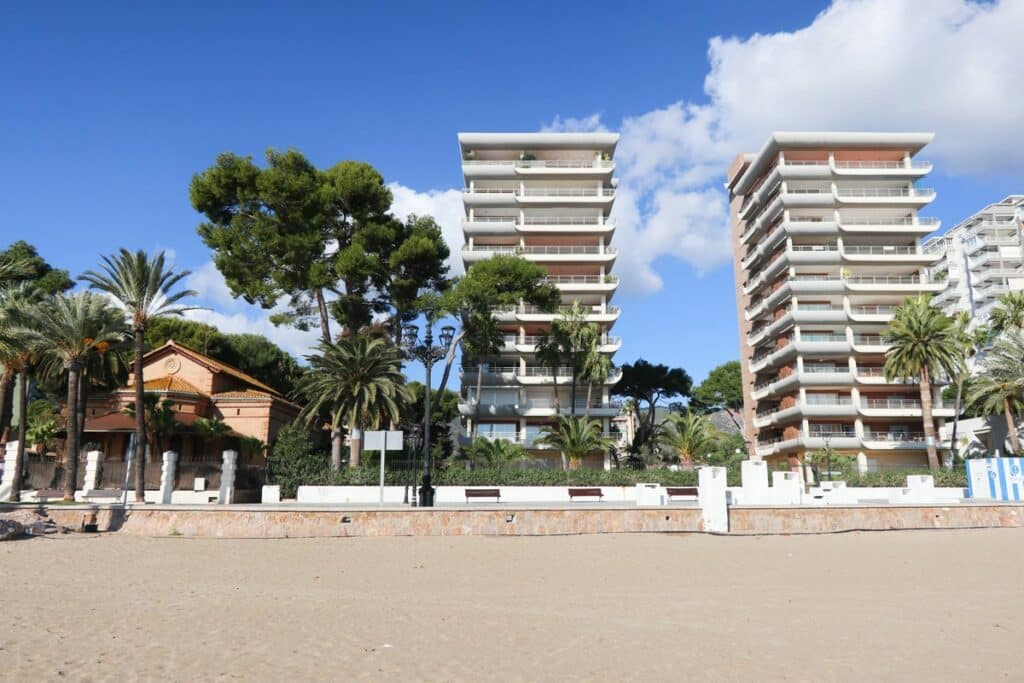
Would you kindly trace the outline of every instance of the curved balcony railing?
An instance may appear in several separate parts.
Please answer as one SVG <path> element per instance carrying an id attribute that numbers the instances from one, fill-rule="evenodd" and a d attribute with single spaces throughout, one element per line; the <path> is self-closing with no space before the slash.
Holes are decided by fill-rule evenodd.
<path id="1" fill-rule="evenodd" d="M 837 196 L 843 197 L 862 198 L 890 198 L 913 197 L 929 197 L 935 195 L 935 190 L 931 188 L 889 188 L 885 187 L 869 188 L 837 187 L 836 192 Z"/>
<path id="2" fill-rule="evenodd" d="M 504 166 L 520 168 L 577 168 L 581 169 L 596 168 L 611 168 L 614 164 L 611 160 L 570 159 L 548 159 L 518 160 L 496 159 L 463 159 L 462 164 L 469 166 Z"/>
<path id="3" fill-rule="evenodd" d="M 908 246 L 902 245 L 896 246 L 874 245 L 844 245 L 843 250 L 846 254 L 863 255 L 915 255 L 920 254 L 919 248 L 915 246 Z"/>

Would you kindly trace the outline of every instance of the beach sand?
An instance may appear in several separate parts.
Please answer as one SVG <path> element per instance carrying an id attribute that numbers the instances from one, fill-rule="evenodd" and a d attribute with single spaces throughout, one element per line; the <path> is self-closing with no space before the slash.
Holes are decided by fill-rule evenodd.
<path id="1" fill-rule="evenodd" d="M 886 532 L 794 537 L 717 537 L 697 535 L 622 535 L 515 538 L 474 537 L 236 540 L 69 535 L 0 543 L 0 680 L 501 680 L 914 681 L 1024 680 L 1024 587 L 1024 529 Z"/>

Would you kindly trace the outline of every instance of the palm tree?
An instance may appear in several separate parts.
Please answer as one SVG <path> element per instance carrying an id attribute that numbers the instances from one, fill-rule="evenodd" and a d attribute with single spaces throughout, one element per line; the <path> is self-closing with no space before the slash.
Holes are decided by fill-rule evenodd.
<path id="1" fill-rule="evenodd" d="M 527 452 L 519 445 L 507 439 L 494 439 L 482 438 L 473 442 L 462 451 L 463 458 L 476 463 L 490 467 L 500 469 L 513 462 L 523 460 L 528 457 Z"/>
<path id="2" fill-rule="evenodd" d="M 1024 291 L 1014 291 L 1002 295 L 990 316 L 990 323 L 993 333 L 997 335 L 1007 331 L 1024 329 Z"/>
<path id="3" fill-rule="evenodd" d="M 969 362 L 987 342 L 990 332 L 987 328 L 978 327 L 973 330 L 969 329 L 971 318 L 968 312 L 960 312 L 955 319 L 955 333 L 962 357 L 962 362 L 955 377 L 957 388 L 954 415 L 954 423 L 951 436 L 951 446 L 955 457 L 958 453 L 957 438 L 960 418 L 963 407 L 963 394 L 965 382 L 969 379 L 971 370 Z"/>
<path id="4" fill-rule="evenodd" d="M 16 371 L 9 360 L 4 360 L 6 356 L 4 349 L 5 339 L 2 335 L 3 331 L 0 327 L 0 446 L 6 441 L 6 431 L 7 427 L 3 419 L 6 414 L 7 407 L 6 402 Z M 7 256 L 0 259 L 0 288 L 4 288 L 0 293 L 0 297 L 7 291 L 16 287 L 17 282 L 31 276 L 31 264 L 26 260 L 21 260 Z M 15 340 L 9 335 L 6 340 L 8 351 L 14 347 L 10 346 Z"/>
<path id="5" fill-rule="evenodd" d="M 145 392 L 143 400 L 143 417 L 146 428 L 146 442 L 150 447 L 151 453 L 161 454 L 163 443 L 162 437 L 174 435 L 181 426 L 177 421 L 174 406 L 174 402 L 167 398 L 161 399 L 161 394 L 154 392 Z M 136 404 L 133 400 L 127 404 L 123 413 L 137 420 Z"/>
<path id="6" fill-rule="evenodd" d="M 603 435 L 599 421 L 575 416 L 558 416 L 555 424 L 545 425 L 541 430 L 541 434 L 536 443 L 558 449 L 568 458 L 569 469 L 577 469 L 586 455 L 596 452 L 606 452 L 614 443 Z"/>
<path id="7" fill-rule="evenodd" d="M 662 444 L 677 453 L 681 464 L 689 469 L 694 463 L 702 460 L 713 443 L 715 439 L 710 422 L 705 416 L 691 410 L 683 414 L 671 413 L 667 418 L 672 428 L 664 430 L 661 436 Z"/>
<path id="8" fill-rule="evenodd" d="M 193 424 L 196 431 L 203 443 L 215 443 L 231 432 L 230 426 L 219 417 L 208 418 L 204 417 L 197 417 Z"/>
<path id="9" fill-rule="evenodd" d="M 164 252 L 159 252 L 151 259 L 143 249 L 134 253 L 122 248 L 117 255 L 103 257 L 101 271 L 87 271 L 80 278 L 92 287 L 109 295 L 122 307 L 130 323 L 134 339 L 134 379 L 136 404 L 143 405 L 144 379 L 145 330 L 150 321 L 160 317 L 181 316 L 187 311 L 196 308 L 177 305 L 183 299 L 197 294 L 191 290 L 175 290 L 181 281 L 189 275 L 189 271 L 174 272 L 166 265 Z M 135 501 L 144 502 L 144 469 L 146 434 L 144 410 L 136 415 L 134 463 L 135 481 Z"/>
<path id="10" fill-rule="evenodd" d="M 1024 407 L 1024 382 L 1024 332 L 1017 330 L 1004 333 L 996 342 L 984 361 L 984 371 L 973 379 L 967 393 L 968 403 L 976 407 L 986 415 L 1004 414 L 1013 452 L 1020 455 L 1020 447 L 1016 424 L 1014 416 Z"/>
<path id="11" fill-rule="evenodd" d="M 110 305 L 106 297 L 88 292 L 84 292 L 70 297 L 59 295 L 50 298 L 38 306 L 24 311 L 16 317 L 17 324 L 29 342 L 43 358 L 49 358 L 61 364 L 67 374 L 67 412 L 65 452 L 65 480 L 63 486 L 64 500 L 74 501 L 80 445 L 80 381 L 87 358 L 103 345 L 115 343 L 124 338 L 126 330 L 122 315 Z"/>
<path id="12" fill-rule="evenodd" d="M 537 345 L 536 356 L 542 364 L 553 369 L 556 410 L 560 409 L 558 395 L 558 369 L 567 365 L 571 372 L 571 397 L 570 416 L 576 416 L 576 404 L 577 388 L 584 358 L 593 347 L 598 336 L 598 329 L 596 325 L 586 321 L 586 310 L 578 301 L 574 301 L 569 309 L 554 319 L 548 332 L 542 336 Z"/>
<path id="13" fill-rule="evenodd" d="M 589 418 L 592 405 L 592 391 L 595 385 L 603 386 L 607 380 L 613 368 L 610 357 L 599 350 L 599 341 L 596 336 L 591 341 L 591 346 L 587 351 L 581 364 L 580 379 L 587 383 L 587 391 L 584 417 Z"/>
<path id="14" fill-rule="evenodd" d="M 311 423 L 324 413 L 329 413 L 332 425 L 348 424 L 351 436 L 350 467 L 359 467 L 361 454 L 361 429 L 379 427 L 382 421 L 399 422 L 401 405 L 411 400 L 402 371 L 402 353 L 381 338 L 371 339 L 364 335 L 343 338 L 333 343 L 322 342 L 317 348 L 317 353 L 307 356 L 310 370 L 299 382 L 295 393 L 307 403 L 300 416 Z M 332 432 L 332 469 L 340 471 L 342 448 L 341 432 L 335 428 Z"/>
<path id="15" fill-rule="evenodd" d="M 24 464 L 27 434 L 28 385 L 35 373 L 35 368 L 38 361 L 38 354 L 24 328 L 20 326 L 20 320 L 31 313 L 40 300 L 40 295 L 36 290 L 25 284 L 0 288 L 0 358 L 9 377 L 17 374 L 19 378 L 14 399 L 19 420 L 13 477 L 14 483 L 10 499 L 13 503 L 20 501 L 20 485 Z"/>
<path id="16" fill-rule="evenodd" d="M 474 416 L 473 424 L 475 430 L 479 420 L 483 372 L 485 360 L 499 353 L 504 343 L 504 335 L 497 320 L 487 312 L 472 312 L 466 318 L 463 324 L 464 336 L 462 342 L 464 356 L 475 360 L 477 365 L 477 371 Z"/>
<path id="17" fill-rule="evenodd" d="M 947 377 L 956 377 L 963 362 L 952 320 L 930 304 L 930 297 L 924 295 L 910 298 L 897 308 L 891 321 L 885 332 L 886 341 L 889 345 L 884 366 L 885 379 L 890 382 L 915 378 L 919 381 L 923 425 L 930 468 L 936 469 L 940 467 L 936 443 L 936 433 L 933 415 L 931 385 L 933 379 L 943 375 Z"/>

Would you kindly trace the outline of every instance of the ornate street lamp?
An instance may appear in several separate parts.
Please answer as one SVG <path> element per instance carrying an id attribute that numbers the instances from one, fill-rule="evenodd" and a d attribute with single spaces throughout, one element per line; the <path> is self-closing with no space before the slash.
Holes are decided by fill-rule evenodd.
<path id="1" fill-rule="evenodd" d="M 431 455 L 431 371 L 433 364 L 446 356 L 455 334 L 455 328 L 451 326 L 443 326 L 439 335 L 439 345 L 434 345 L 431 316 L 432 311 L 426 311 L 426 326 L 423 340 L 419 340 L 419 328 L 412 324 L 403 326 L 403 347 L 407 355 L 423 363 L 425 370 L 423 449 L 423 459 L 424 465 L 422 483 L 419 492 L 419 504 L 423 507 L 432 507 L 434 503 L 434 489 L 431 485 L 432 460 Z"/>

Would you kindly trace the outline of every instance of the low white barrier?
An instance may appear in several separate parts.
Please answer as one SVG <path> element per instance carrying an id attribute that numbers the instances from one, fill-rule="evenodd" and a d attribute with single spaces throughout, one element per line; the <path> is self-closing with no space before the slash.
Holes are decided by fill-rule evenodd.
<path id="1" fill-rule="evenodd" d="M 507 486 L 466 485 L 460 486 L 437 486 L 435 494 L 435 504 L 466 503 L 465 492 L 466 488 L 499 488 L 501 503 L 567 503 L 571 501 L 568 492 L 569 486 Z M 380 488 L 375 486 L 298 486 L 296 499 L 298 503 L 311 504 L 379 504 Z M 601 502 L 637 504 L 637 486 L 609 487 L 593 487 L 581 486 L 581 488 L 600 488 L 602 492 Z M 406 486 L 384 486 L 384 504 L 402 505 L 406 492 Z M 576 502 L 598 502 L 596 498 L 577 498 Z M 491 499 L 472 499 L 476 502 L 485 503 Z M 664 504 L 662 502 L 646 504 Z"/>

